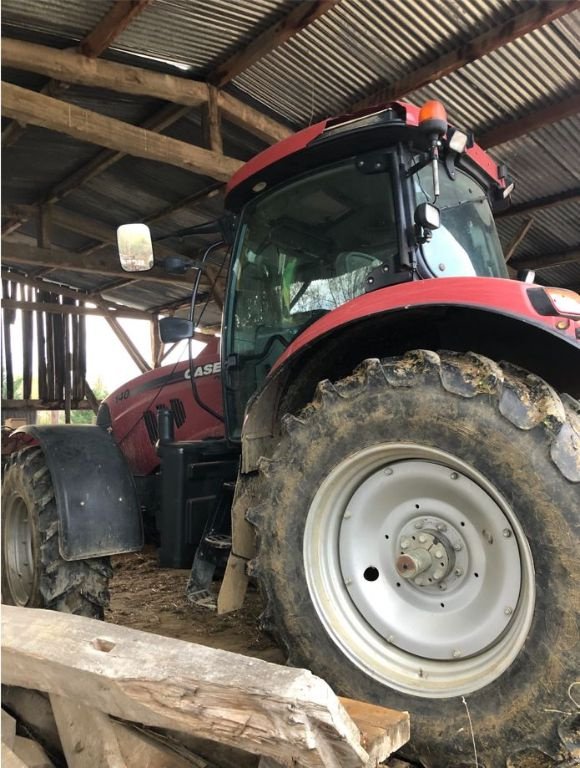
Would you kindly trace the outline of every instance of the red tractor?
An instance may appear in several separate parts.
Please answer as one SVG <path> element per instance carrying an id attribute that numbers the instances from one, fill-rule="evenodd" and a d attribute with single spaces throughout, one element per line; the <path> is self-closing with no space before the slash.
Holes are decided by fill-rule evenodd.
<path id="1" fill-rule="evenodd" d="M 221 340 L 211 339 L 200 357 L 137 377 L 105 400 L 95 427 L 28 427 L 22 437 L 33 442 L 12 458 L 4 483 L 4 598 L 12 603 L 100 615 L 107 598 L 110 555 L 141 548 L 143 519 L 157 531 L 161 564 L 193 568 L 189 591 L 195 601 L 206 591 L 216 568 L 227 564 L 217 607 L 223 611 L 240 607 L 249 578 L 257 580 L 265 601 L 263 621 L 287 650 L 291 663 L 309 666 L 338 692 L 411 711 L 414 724 L 410 753 L 427 767 L 472 764 L 471 718 L 479 758 L 487 768 L 517 763 L 516 752 L 537 747 L 552 755 L 570 750 L 578 656 L 576 616 L 578 605 L 577 529 L 580 493 L 580 297 L 574 293 L 509 278 L 491 213 L 508 199 L 512 180 L 467 134 L 448 126 L 441 105 L 395 104 L 314 124 L 250 160 L 229 182 L 221 233 L 232 248 Z M 191 338 L 197 323 L 191 318 L 162 320 L 163 341 Z M 153 261 L 147 239 L 135 245 L 146 266 Z M 134 252 L 124 260 L 139 268 Z M 202 265 L 193 263 L 197 286 Z"/>

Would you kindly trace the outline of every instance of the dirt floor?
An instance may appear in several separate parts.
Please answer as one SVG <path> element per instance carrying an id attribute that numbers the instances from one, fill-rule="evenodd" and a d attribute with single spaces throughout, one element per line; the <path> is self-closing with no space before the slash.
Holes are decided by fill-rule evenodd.
<path id="1" fill-rule="evenodd" d="M 106 616 L 107 621 L 129 627 L 260 658 L 272 662 L 285 663 L 285 657 L 272 638 L 259 629 L 258 618 L 262 609 L 259 594 L 254 590 L 249 591 L 244 607 L 240 611 L 220 616 L 210 609 L 190 605 L 185 598 L 185 588 L 190 571 L 159 568 L 154 549 L 139 553 L 113 558 L 114 575 L 110 585 L 111 603 Z M 216 583 L 214 587 L 216 591 L 220 586 Z"/>

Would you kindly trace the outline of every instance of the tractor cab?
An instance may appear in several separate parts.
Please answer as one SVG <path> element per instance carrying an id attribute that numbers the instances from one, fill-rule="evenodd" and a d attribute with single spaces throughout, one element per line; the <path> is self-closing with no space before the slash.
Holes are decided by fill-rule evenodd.
<path id="1" fill-rule="evenodd" d="M 268 150 L 243 167 L 230 183 L 225 205 L 237 219 L 225 319 L 225 389 L 229 424 L 234 437 L 239 437 L 243 413 L 250 396 L 259 388 L 272 366 L 297 335 L 323 315 L 364 294 L 408 281 L 449 277 L 509 277 L 493 219 L 492 203 L 504 199 L 506 184 L 486 155 L 475 147 L 467 135 L 449 129 L 441 106 L 435 101 L 419 112 L 413 106 L 397 104 L 370 114 L 319 124 L 315 137 L 308 128 L 306 144 L 300 134 L 283 142 L 271 164 Z"/>

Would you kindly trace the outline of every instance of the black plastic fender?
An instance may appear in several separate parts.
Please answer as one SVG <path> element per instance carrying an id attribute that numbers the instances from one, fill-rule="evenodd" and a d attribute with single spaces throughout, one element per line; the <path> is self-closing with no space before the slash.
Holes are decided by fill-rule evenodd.
<path id="1" fill-rule="evenodd" d="M 110 434 L 98 426 L 88 425 L 30 425 L 17 430 L 32 435 L 43 451 L 53 484 L 59 524 L 59 548 L 62 559 L 70 561 L 136 551 L 143 547 L 143 533 L 142 520 L 133 478 L 123 455 Z"/>

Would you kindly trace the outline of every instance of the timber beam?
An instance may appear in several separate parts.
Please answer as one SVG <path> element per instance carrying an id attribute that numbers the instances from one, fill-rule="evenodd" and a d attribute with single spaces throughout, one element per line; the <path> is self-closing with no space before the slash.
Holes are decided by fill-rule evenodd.
<path id="1" fill-rule="evenodd" d="M 2 306 L 4 309 L 43 312 L 54 314 L 108 317 L 109 316 L 133 319 L 144 319 L 151 320 L 151 316 L 138 311 L 133 312 L 129 309 L 111 310 L 95 307 L 94 308 L 69 304 L 62 304 L 55 302 L 41 302 L 7 299 L 2 299 Z"/>
<path id="2" fill-rule="evenodd" d="M 79 47 L 83 54 L 89 57 L 94 57 L 98 56 L 111 45 L 114 41 L 145 8 L 150 4 L 153 0 L 125 0 L 125 2 L 114 2 L 110 10 L 84 39 Z"/>
<path id="3" fill-rule="evenodd" d="M 94 274 L 123 278 L 127 280 L 166 283 L 186 288 L 191 288 L 191 279 L 187 276 L 168 275 L 162 267 L 155 267 L 147 272 L 130 273 L 123 270 L 116 258 L 99 253 L 95 254 L 88 260 L 79 254 L 61 249 L 54 249 L 40 248 L 23 243 L 4 240 L 2 248 L 4 263 L 30 266 L 35 267 L 44 267 L 48 269 L 64 269 L 83 273 Z"/>
<path id="4" fill-rule="evenodd" d="M 511 266 L 516 270 L 525 269 L 539 269 L 567 264 L 574 262 L 580 262 L 580 245 L 577 245 L 572 248 L 555 253 L 533 256 L 525 256 L 515 259 L 511 262 Z"/>
<path id="5" fill-rule="evenodd" d="M 410 74 L 395 82 L 377 89 L 370 95 L 356 102 L 352 110 L 363 109 L 372 105 L 394 101 L 414 91 L 424 87 L 460 69 L 466 65 L 521 37 L 538 28 L 545 25 L 562 16 L 580 8 L 580 0 L 571 0 L 556 3 L 545 0 L 533 4 L 532 8 L 517 15 L 500 25 L 482 34 L 456 49 L 415 70 Z"/>
<path id="6" fill-rule="evenodd" d="M 212 98 L 212 89 L 205 83 L 101 59 L 91 58 L 72 51 L 58 49 L 3 37 L 2 42 L 2 65 L 27 71 L 31 71 L 70 83 L 107 89 L 131 95 L 144 96 L 172 102 L 171 122 L 181 117 L 191 108 L 207 104 L 214 98 L 216 106 L 226 118 L 269 142 L 277 141 L 292 134 L 292 130 L 232 96 L 227 97 L 217 91 Z M 175 105 L 188 108 L 173 115 Z M 164 121 L 163 128 L 170 124 Z"/>
<path id="7" fill-rule="evenodd" d="M 480 135 L 477 140 L 479 145 L 485 149 L 497 146 L 537 130 L 545 126 L 576 115 L 580 112 L 580 92 L 574 95 L 566 97 L 559 103 L 535 110 L 520 118 L 503 123 L 491 129 Z"/>
<path id="8" fill-rule="evenodd" d="M 580 199 L 580 187 L 577 187 L 551 195 L 533 199 L 513 205 L 505 210 L 500 212 L 495 215 L 495 219 L 502 219 L 549 208 L 562 203 L 571 202 Z"/>
<path id="9" fill-rule="evenodd" d="M 220 89 L 238 75 L 274 50 L 300 31 L 309 25 L 337 4 L 340 0 L 299 0 L 285 17 L 266 30 L 248 45 L 234 54 L 210 74 L 208 81 Z"/>
<path id="10" fill-rule="evenodd" d="M 228 180 L 234 172 L 242 166 L 243 162 L 124 122 L 3 81 L 2 88 L 2 114 L 27 124 L 32 124 L 68 135 L 79 140 L 93 143 L 142 158 L 165 163 L 222 181 Z"/>

